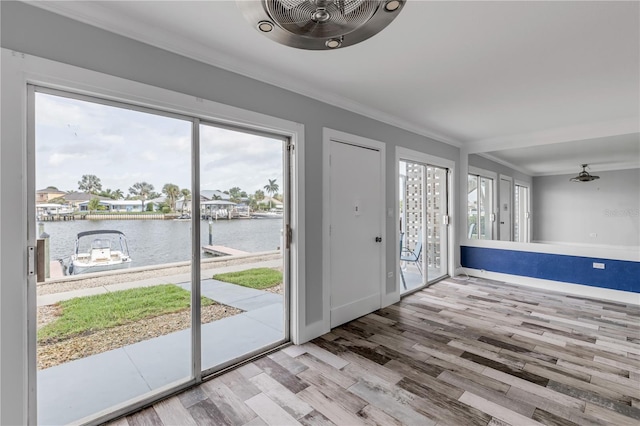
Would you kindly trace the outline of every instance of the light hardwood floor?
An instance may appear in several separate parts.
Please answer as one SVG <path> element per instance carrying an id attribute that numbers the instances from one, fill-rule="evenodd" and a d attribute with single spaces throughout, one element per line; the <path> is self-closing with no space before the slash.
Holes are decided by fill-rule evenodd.
<path id="1" fill-rule="evenodd" d="M 472 278 L 445 280 L 405 298 L 401 302 L 334 329 L 331 333 L 302 346 L 291 346 L 223 375 L 144 410 L 112 423 L 116 425 L 359 425 L 489 425 L 493 426 L 541 424 L 556 425 L 640 425 L 640 307 L 536 290 L 498 282 Z"/>

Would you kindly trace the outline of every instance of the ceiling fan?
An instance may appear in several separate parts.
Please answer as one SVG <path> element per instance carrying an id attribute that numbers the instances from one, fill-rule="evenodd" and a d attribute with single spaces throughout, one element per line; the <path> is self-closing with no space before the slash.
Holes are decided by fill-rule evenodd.
<path id="1" fill-rule="evenodd" d="M 583 169 L 578 175 L 572 178 L 570 178 L 570 181 L 575 182 L 587 182 L 595 180 L 600 178 L 599 176 L 595 176 L 590 174 L 585 169 L 589 166 L 586 164 L 582 164 L 581 166 Z"/>
<path id="2" fill-rule="evenodd" d="M 397 16 L 407 1 L 405 0 L 244 0 L 237 0 L 237 4 L 245 17 L 259 32 L 279 43 L 296 48 L 311 50 L 330 50 L 352 45 L 368 39 L 382 30 Z"/>

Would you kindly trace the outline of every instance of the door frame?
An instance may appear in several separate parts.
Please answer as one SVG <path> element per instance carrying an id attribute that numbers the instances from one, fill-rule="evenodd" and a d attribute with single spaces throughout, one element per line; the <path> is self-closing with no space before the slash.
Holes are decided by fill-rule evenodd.
<path id="1" fill-rule="evenodd" d="M 386 196 L 386 144 L 383 142 L 324 127 L 323 132 L 323 183 L 322 202 L 323 206 L 322 213 L 322 253 L 323 257 L 322 268 L 322 284 L 323 288 L 322 297 L 322 321 L 316 323 L 319 330 L 318 335 L 330 332 L 331 306 L 330 300 L 331 292 L 330 229 L 331 204 L 330 181 L 330 148 L 331 142 L 339 142 L 379 151 L 380 155 L 380 185 L 382 205 L 379 212 L 381 226 L 382 246 L 379 259 L 381 282 L 380 294 L 381 298 L 380 305 L 385 307 L 387 278 L 386 269 L 386 255 L 387 249 L 386 226 L 386 207 L 387 203 Z"/>
<path id="2" fill-rule="evenodd" d="M 456 231 L 457 215 L 455 199 L 456 175 L 455 161 L 435 156 L 422 152 L 398 146 L 395 153 L 394 204 L 395 204 L 394 225 L 396 242 L 400 240 L 399 219 L 399 162 L 405 160 L 425 165 L 429 165 L 438 167 L 448 169 L 447 178 L 447 208 L 449 219 L 449 225 L 447 231 L 447 269 L 449 276 L 455 275 L 456 268 L 455 247 L 454 235 Z M 390 303 L 394 303 L 400 300 L 401 294 L 400 259 L 397 250 L 394 255 L 394 268 L 396 276 L 394 292 L 388 295 Z M 418 288 L 420 289 L 429 285 L 428 279 L 426 284 Z M 408 296 L 411 292 L 406 293 Z"/>
<path id="3" fill-rule="evenodd" d="M 35 278 L 27 273 L 28 248 L 35 246 L 32 215 L 35 198 L 35 182 L 30 173 L 34 172 L 34 139 L 28 125 L 33 123 L 33 115 L 28 114 L 27 103 L 30 85 L 65 91 L 149 108 L 171 114 L 183 114 L 200 119 L 239 126 L 247 129 L 273 133 L 289 138 L 296 149 L 291 162 L 292 187 L 291 222 L 292 228 L 290 286 L 290 339 L 295 343 L 302 342 L 309 335 L 305 314 L 305 236 L 304 125 L 290 121 L 149 85 L 38 57 L 15 52 L 2 48 L 2 141 L 12 140 L 16 143 L 2 145 L 2 167 L 1 180 L 3 193 L 18 203 L 2 203 L 1 227 L 2 231 L 1 266 L 12 264 L 13 268 L 2 268 L 2 283 L 15 283 L 2 287 L 0 301 L 3 323 L 2 362 L 12 366 L 11 374 L 3 368 L 3 384 L 14 389 L 12 401 L 15 408 L 7 418 L 18 419 L 17 424 L 37 424 L 36 394 L 37 382 L 35 333 L 36 305 Z M 193 379 L 170 389 L 162 389 L 127 402 L 125 407 L 111 414 L 123 413 L 140 407 L 198 381 L 197 376 Z M 4 319 L 12 322 L 12 332 L 5 334 Z M 113 415 L 97 416 L 93 421 L 105 421 Z"/>

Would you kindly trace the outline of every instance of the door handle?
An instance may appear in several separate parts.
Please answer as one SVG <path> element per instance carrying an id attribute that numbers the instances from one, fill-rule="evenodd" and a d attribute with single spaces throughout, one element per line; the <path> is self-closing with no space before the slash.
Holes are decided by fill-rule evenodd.
<path id="1" fill-rule="evenodd" d="M 375 238 L 375 242 L 379 242 L 378 243 L 382 242 L 382 237 L 378 236 L 376 237 Z"/>

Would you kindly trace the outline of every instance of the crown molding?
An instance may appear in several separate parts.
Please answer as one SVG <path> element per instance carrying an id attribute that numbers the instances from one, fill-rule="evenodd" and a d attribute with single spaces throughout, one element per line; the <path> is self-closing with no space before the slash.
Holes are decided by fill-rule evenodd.
<path id="1" fill-rule="evenodd" d="M 469 142 L 465 146 L 467 153 L 473 153 L 539 146 L 567 142 L 636 133 L 640 132 L 640 120 L 636 117 L 630 117 L 624 119 L 553 129 L 525 134 L 513 135 Z"/>
<path id="2" fill-rule="evenodd" d="M 257 67 L 248 62 L 237 57 L 213 50 L 211 47 L 195 41 L 177 42 L 178 38 L 164 30 L 115 13 L 111 10 L 93 2 L 65 2 L 29 1 L 25 3 L 51 12 L 164 50 L 253 79 L 269 84 L 366 117 L 458 148 L 463 147 L 461 142 L 419 124 L 411 122 L 336 94 L 330 94 L 321 90 L 315 90 L 308 84 L 285 77 L 279 78 L 280 73 L 270 72 L 263 67 Z"/>
<path id="3" fill-rule="evenodd" d="M 476 154 L 489 160 L 505 166 L 510 168 L 514 170 L 529 176 L 535 176 L 536 174 L 532 171 L 524 167 L 520 166 L 514 164 L 496 157 L 493 155 L 486 153 L 476 153 Z"/>

